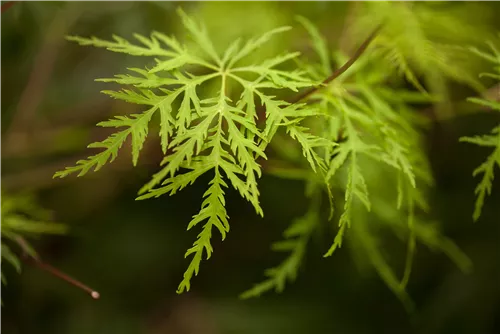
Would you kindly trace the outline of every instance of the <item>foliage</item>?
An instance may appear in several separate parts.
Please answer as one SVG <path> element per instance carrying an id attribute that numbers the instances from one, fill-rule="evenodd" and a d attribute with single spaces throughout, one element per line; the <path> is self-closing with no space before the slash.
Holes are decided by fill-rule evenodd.
<path id="1" fill-rule="evenodd" d="M 311 96 L 310 100 L 319 106 L 319 112 L 327 117 L 327 121 L 310 126 L 319 129 L 321 137 L 340 143 L 335 147 L 324 150 L 323 157 L 328 166 L 323 180 L 305 170 L 296 172 L 292 177 L 302 179 L 306 182 L 328 182 L 328 188 L 339 194 L 344 194 L 338 221 L 338 230 L 332 245 L 324 256 L 331 256 L 336 249 L 341 247 L 348 228 L 353 227 L 350 233 L 354 251 L 359 252 L 376 270 L 380 276 L 408 307 L 412 305 L 404 290 L 409 278 L 417 240 L 430 247 L 444 252 L 464 270 L 469 270 L 470 261 L 453 243 L 440 235 L 435 224 L 421 214 L 430 210 L 422 190 L 432 185 L 432 177 L 422 145 L 421 126 L 424 122 L 408 104 L 431 102 L 435 99 L 426 93 L 409 91 L 402 88 L 390 89 L 383 84 L 394 74 L 390 66 L 382 66 L 381 53 L 372 53 L 362 57 L 344 74 L 326 88 Z M 275 249 L 291 251 L 290 255 L 281 265 L 266 272 L 270 278 L 244 293 L 243 297 L 256 296 L 274 287 L 281 292 L 286 278 L 294 279 L 303 256 L 305 246 L 313 228 L 317 225 L 318 213 L 314 211 L 293 223 L 285 233 L 285 237 L 299 237 L 279 244 Z M 386 226 L 408 242 L 405 268 L 402 278 L 398 279 L 376 240 Z M 326 77 L 331 71 L 326 42 L 312 24 L 303 18 L 298 18 L 311 35 L 313 47 L 321 60 L 319 64 L 306 66 L 312 76 L 318 79 Z M 339 65 L 346 62 L 346 57 L 336 52 L 333 59 Z M 290 173 L 277 171 L 276 176 L 290 178 Z M 390 189 L 394 191 L 376 191 L 372 193 L 369 189 Z M 317 208 L 316 198 L 310 208 Z M 373 228 L 373 218 L 380 224 Z"/>
<path id="2" fill-rule="evenodd" d="M 265 275 L 269 278 L 240 295 L 243 299 L 259 296 L 265 292 L 274 288 L 278 292 L 283 292 L 287 280 L 292 281 L 296 279 L 300 265 L 301 265 L 305 256 L 308 244 L 313 234 L 317 229 L 320 223 L 321 193 L 320 184 L 311 184 L 314 188 L 309 196 L 311 201 L 309 211 L 302 217 L 296 219 L 292 223 L 283 233 L 285 240 L 279 242 L 275 242 L 272 246 L 272 250 L 280 252 L 290 252 L 287 258 L 277 267 L 266 270 Z"/>
<path id="3" fill-rule="evenodd" d="M 152 69 L 129 69 L 138 75 L 118 75 L 112 79 L 100 79 L 105 82 L 114 82 L 135 88 L 118 91 L 103 91 L 114 98 L 149 106 L 142 114 L 123 116 L 97 124 L 104 127 L 122 127 L 126 129 L 113 134 L 103 141 L 88 146 L 92 148 L 104 148 L 104 150 L 56 174 L 55 177 L 64 177 L 72 173 L 83 175 L 91 169 L 98 170 L 105 164 L 114 160 L 126 139 L 130 136 L 132 145 L 132 162 L 136 165 L 142 148 L 148 134 L 149 124 L 154 114 L 159 114 L 162 151 L 166 155 L 161 164 L 163 168 L 140 190 L 140 200 L 167 194 L 173 195 L 194 182 L 204 173 L 212 173 L 213 177 L 205 194 L 200 212 L 196 214 L 188 225 L 188 230 L 203 222 L 202 230 L 192 248 L 187 251 L 185 256 L 193 255 L 191 262 L 178 289 L 178 293 L 189 289 L 192 276 L 197 275 L 203 254 L 209 259 L 212 253 L 211 239 L 214 226 L 224 239 L 229 229 L 228 217 L 225 207 L 225 189 L 230 185 L 252 204 L 257 214 L 264 215 L 259 202 L 258 180 L 262 172 L 257 158 L 266 159 L 265 149 L 280 126 L 302 146 L 303 153 L 313 170 L 325 168 L 324 160 L 315 152 L 314 148 L 334 146 L 334 143 L 312 135 L 301 123 L 304 118 L 317 115 L 314 108 L 303 104 L 291 104 L 270 95 L 273 90 L 296 90 L 315 84 L 302 71 L 281 69 L 280 65 L 297 57 L 299 53 L 285 53 L 266 60 L 259 64 L 244 65 L 243 60 L 277 34 L 287 31 L 289 27 L 278 28 L 244 43 L 236 39 L 222 54 L 216 51 L 204 28 L 179 9 L 179 14 L 187 31 L 200 50 L 193 50 L 171 37 L 154 31 L 149 38 L 139 35 L 134 36 L 141 44 L 135 45 L 120 37 L 114 35 L 114 41 L 106 41 L 93 37 L 89 39 L 77 37 L 68 38 L 81 44 L 106 48 L 111 51 L 140 56 L 162 57 Z M 199 96 L 199 87 L 214 82 L 218 84 L 217 93 L 209 96 Z M 265 107 L 266 122 L 260 122 L 256 100 Z M 174 105 L 177 101 L 181 104 L 177 109 Z M 205 71 L 198 74 L 194 70 Z"/>
<path id="4" fill-rule="evenodd" d="M 426 121 L 418 113 L 415 106 L 439 102 L 446 98 L 445 80 L 464 82 L 479 90 L 482 86 L 455 61 L 456 46 L 439 42 L 426 28 L 437 20 L 427 8 L 415 5 L 416 11 L 404 4 L 383 3 L 378 5 L 367 4 L 357 16 L 353 36 L 366 29 L 369 9 L 373 7 L 382 29 L 373 47 L 329 85 L 319 85 L 332 71 L 332 63 L 338 66 L 348 63 L 348 58 L 340 51 L 332 53 L 316 27 L 304 17 L 297 18 L 310 35 L 312 45 L 320 60 L 318 64 L 299 58 L 299 52 L 288 52 L 257 62 L 248 62 L 254 52 L 291 27 L 277 28 L 245 42 L 236 40 L 220 53 L 208 35 L 206 27 L 179 10 L 179 16 L 192 41 L 185 43 L 156 31 L 147 37 L 135 33 L 136 43 L 115 35 L 111 42 L 97 38 L 67 37 L 71 41 L 134 56 L 154 57 L 156 66 L 141 68 L 129 68 L 130 73 L 97 80 L 125 86 L 120 91 L 102 91 L 115 99 L 146 106 L 142 113 L 117 117 L 97 124 L 102 127 L 121 128 L 102 141 L 88 145 L 101 151 L 53 175 L 62 178 L 74 173 L 81 176 L 92 170 L 96 171 L 115 159 L 126 140 L 131 139 L 133 166 L 137 164 L 154 116 L 159 118 L 159 134 L 164 157 L 162 167 L 140 191 L 138 199 L 155 198 L 165 194 L 173 195 L 192 184 L 202 175 L 209 174 L 212 178 L 204 195 L 200 211 L 192 217 L 187 229 L 203 224 L 194 245 L 185 254 L 191 261 L 178 288 L 178 293 L 189 291 L 192 277 L 198 274 L 203 256 L 210 258 L 213 251 L 211 240 L 214 227 L 224 239 L 230 228 L 225 194 L 230 185 L 252 205 L 258 215 L 264 214 L 259 201 L 258 181 L 262 173 L 261 159 L 268 159 L 268 147 L 300 168 L 279 170 L 267 167 L 265 171 L 283 177 L 301 179 L 307 184 L 310 207 L 306 214 L 293 222 L 284 233 L 284 240 L 273 245 L 273 250 L 290 253 L 282 263 L 266 272 L 267 279 L 244 293 L 242 297 L 257 296 L 271 289 L 282 291 L 286 283 L 296 278 L 312 235 L 324 219 L 322 203 L 330 203 L 329 221 L 338 221 L 338 230 L 324 257 L 332 256 L 348 235 L 356 253 L 371 264 L 394 293 L 410 308 L 411 302 L 405 291 L 418 241 L 445 253 L 465 271 L 470 267 L 470 261 L 452 242 L 441 235 L 431 218 L 425 192 L 434 183 L 423 145 L 423 132 Z M 400 280 L 378 240 L 386 236 L 388 230 L 407 243 L 406 263 Z M 296 103 L 286 102 L 285 96 L 300 89 L 313 89 L 313 94 Z M 480 190 L 479 204 L 492 185 L 486 182 Z M 280 145 L 285 136 L 295 141 L 294 148 Z M 491 137 L 468 141 L 492 144 Z M 488 169 L 486 181 L 491 183 L 490 167 L 482 167 L 481 171 Z M 450 30 L 455 21 L 449 18 L 444 27 Z M 293 60 L 300 69 L 289 69 Z M 404 80 L 414 86 L 410 90 Z M 500 134 L 498 127 L 492 134 Z"/>
<path id="5" fill-rule="evenodd" d="M 473 217 L 474 221 L 478 220 L 481 214 L 486 195 L 490 195 L 492 190 L 492 185 L 494 177 L 495 164 L 500 168 L 500 124 L 491 130 L 490 134 L 486 135 L 470 137 L 461 137 L 460 141 L 486 147 L 494 148 L 493 151 L 481 165 L 474 170 L 473 177 L 483 173 L 482 178 L 475 190 L 477 197 Z M 493 43 L 489 42 L 488 44 L 493 53 L 487 53 L 476 48 L 470 48 L 471 52 L 496 65 L 494 69 L 496 73 L 484 73 L 480 76 L 493 78 L 500 83 L 500 52 L 495 47 Z M 500 112 L 500 103 L 496 101 L 483 98 L 479 98 L 471 97 L 468 101 L 485 107 L 492 110 Z"/>
<path id="6" fill-rule="evenodd" d="M 412 2 L 366 2 L 359 6 L 356 13 L 356 17 L 349 29 L 354 40 L 359 40 L 375 23 L 382 23 L 384 27 L 374 44 L 376 48 L 375 52 L 382 54 L 386 63 L 398 71 L 410 83 L 421 92 L 430 91 L 438 96 L 441 101 L 449 98 L 446 81 L 452 80 L 467 84 L 478 91 L 482 91 L 482 86 L 475 78 L 463 53 L 459 51 L 459 43 L 475 43 L 478 36 L 489 36 L 480 18 L 469 15 L 465 20 L 458 15 L 453 15 L 451 11 L 437 8 L 426 3 Z"/>
<path id="7" fill-rule="evenodd" d="M 29 255 L 36 258 L 36 253 L 32 246 L 25 240 L 25 237 L 33 238 L 43 234 L 60 234 L 65 233 L 67 229 L 65 225 L 49 222 L 49 212 L 43 209 L 37 204 L 32 196 L 25 194 L 10 195 L 2 194 L 1 203 L 1 249 L 2 259 L 8 262 L 15 268 L 17 272 L 21 272 L 21 261 L 19 257 L 9 244 L 14 244 L 19 247 L 21 252 L 29 252 Z M 2 270 L 2 283 L 7 284 L 6 279 Z"/>

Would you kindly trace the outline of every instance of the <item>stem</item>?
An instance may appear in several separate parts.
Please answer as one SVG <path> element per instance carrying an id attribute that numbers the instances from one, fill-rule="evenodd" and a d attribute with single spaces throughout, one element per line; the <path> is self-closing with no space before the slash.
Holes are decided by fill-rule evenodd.
<path id="1" fill-rule="evenodd" d="M 35 260 L 34 262 L 36 266 L 43 270 L 48 272 L 57 277 L 83 290 L 89 293 L 93 299 L 100 299 L 100 294 L 96 291 L 87 286 L 81 282 L 60 271 L 52 266 L 43 262 L 39 260 Z"/>
<path id="2" fill-rule="evenodd" d="M 343 66 L 339 68 L 335 71 L 319 85 L 311 88 L 300 95 L 299 95 L 290 101 L 289 102 L 293 104 L 297 103 L 313 94 L 323 86 L 326 85 L 338 77 L 349 69 L 354 63 L 364 52 L 382 28 L 382 25 L 379 25 L 368 37 L 360 46 L 353 55 Z"/>
<path id="3" fill-rule="evenodd" d="M 48 264 L 43 262 L 38 256 L 32 254 L 30 248 L 25 240 L 21 237 L 16 237 L 16 241 L 23 251 L 24 255 L 22 258 L 26 263 L 30 259 L 29 263 L 34 264 L 39 268 L 85 291 L 90 294 L 93 299 L 100 299 L 100 294 L 86 285 Z"/>

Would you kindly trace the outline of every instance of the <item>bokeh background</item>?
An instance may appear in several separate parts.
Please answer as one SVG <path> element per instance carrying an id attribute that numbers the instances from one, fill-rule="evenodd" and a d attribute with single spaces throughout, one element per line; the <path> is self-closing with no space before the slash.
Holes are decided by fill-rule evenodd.
<path id="1" fill-rule="evenodd" d="M 10 334 L 151 334 L 382 333 L 453 333 L 488 334 L 500 333 L 500 184 L 497 179 L 480 222 L 472 224 L 475 181 L 470 174 L 489 151 L 458 143 L 459 136 L 488 132 L 500 117 L 491 113 L 462 114 L 434 123 L 427 134 L 429 153 L 437 183 L 432 195 L 433 215 L 441 220 L 443 233 L 453 239 L 472 259 L 475 268 L 471 274 L 464 274 L 443 255 L 419 247 L 408 290 L 417 305 L 417 315 L 408 315 L 399 301 L 373 271 L 360 271 L 355 265 L 347 246 L 327 260 L 321 257 L 332 241 L 325 237 L 310 247 L 306 262 L 296 282 L 288 286 L 283 294 L 270 293 L 258 299 L 240 301 L 238 295 L 262 278 L 263 269 L 276 265 L 283 257 L 268 249 L 292 220 L 306 211 L 304 184 L 264 175 L 260 183 L 261 197 L 265 218 L 258 218 L 248 204 L 231 192 L 226 206 L 231 219 L 231 231 L 224 243 L 214 238 L 214 257 L 202 263 L 200 276 L 195 278 L 190 292 L 177 296 L 176 288 L 188 263 L 182 256 L 197 235 L 197 230 L 186 232 L 186 224 L 199 207 L 205 187 L 203 180 L 174 196 L 145 201 L 134 201 L 136 192 L 156 169 L 162 157 L 158 139 L 152 135 L 145 145 L 138 167 L 132 168 L 129 149 L 124 146 L 118 159 L 98 172 L 79 178 L 52 179 L 53 173 L 89 155 L 86 144 L 104 139 L 110 130 L 95 127 L 96 123 L 116 115 L 140 111 L 134 106 L 113 100 L 98 92 L 110 86 L 93 80 L 123 72 L 126 67 L 146 65 L 144 59 L 79 46 L 64 39 L 66 34 L 107 38 L 113 34 L 129 37 L 134 33 L 148 34 L 152 30 L 183 35 L 175 10 L 178 6 L 205 22 L 217 45 L 224 46 L 237 37 L 249 37 L 283 25 L 298 26 L 293 17 L 298 14 L 309 17 L 323 31 L 333 49 L 347 44 L 344 34 L 354 2 L 20 2 L 1 14 L 1 68 L 2 192 L 29 192 L 35 194 L 40 204 L 51 211 L 53 220 L 70 226 L 69 235 L 43 238 L 33 242 L 42 257 L 48 262 L 93 287 L 101 293 L 101 299 L 96 302 L 83 292 L 32 266 L 25 266 L 20 277 L 8 266 L 2 266 L 9 284 L 2 288 L 2 332 Z M 432 4 L 467 18 L 479 19 L 493 31 L 500 31 L 500 3 L 445 2 Z M 274 54 L 285 49 L 307 51 L 308 38 L 302 30 L 275 40 L 261 52 Z M 395 249 L 389 239 L 384 247 Z"/>

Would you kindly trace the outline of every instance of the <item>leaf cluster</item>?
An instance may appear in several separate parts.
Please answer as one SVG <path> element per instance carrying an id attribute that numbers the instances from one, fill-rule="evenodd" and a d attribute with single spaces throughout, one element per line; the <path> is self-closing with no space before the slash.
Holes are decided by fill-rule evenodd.
<path id="1" fill-rule="evenodd" d="M 426 122 L 408 105 L 433 102 L 435 98 L 426 93 L 399 88 L 389 88 L 384 84 L 396 71 L 384 62 L 384 56 L 377 52 L 363 55 L 352 67 L 333 82 L 310 97 L 310 102 L 316 105 L 320 114 L 327 118 L 323 121 L 312 120 L 308 125 L 317 131 L 318 136 L 339 144 L 333 147 L 325 147 L 319 154 L 327 164 L 323 174 L 313 174 L 304 169 L 275 169 L 272 174 L 286 178 L 301 179 L 308 184 L 327 184 L 318 190 L 336 204 L 338 227 L 333 243 L 324 256 L 330 256 L 343 245 L 344 239 L 348 236 L 353 245 L 353 251 L 370 263 L 393 292 L 410 308 L 412 304 L 405 291 L 410 275 L 417 240 L 431 248 L 443 251 L 465 271 L 470 267 L 470 261 L 451 241 L 441 236 L 435 223 L 431 223 L 426 217 L 429 207 L 423 191 L 434 183 L 423 146 L 422 127 Z M 318 225 L 317 199 L 311 202 L 311 209 L 304 217 L 294 221 L 285 233 L 285 247 L 277 247 L 278 251 L 288 250 L 289 255 L 280 265 L 266 272 L 267 279 L 244 293 L 243 297 L 257 296 L 270 289 L 281 291 L 286 280 L 294 280 L 304 254 L 304 248 L 312 232 Z M 331 63 L 344 64 L 348 59 L 338 52 L 332 54 L 328 49 L 326 41 L 312 23 L 303 18 L 298 18 L 310 35 L 313 48 L 321 62 L 313 64 L 305 62 L 301 64 L 317 81 L 331 73 Z M 407 242 L 406 264 L 400 280 L 378 240 L 386 228 Z"/>
<path id="2" fill-rule="evenodd" d="M 491 194 L 494 177 L 495 164 L 500 168 L 500 123 L 493 128 L 489 134 L 480 136 L 468 137 L 461 137 L 459 141 L 474 144 L 480 146 L 487 147 L 494 150 L 492 152 L 482 164 L 473 171 L 473 177 L 482 174 L 482 178 L 475 190 L 477 197 L 473 214 L 474 222 L 480 218 L 486 196 Z M 471 52 L 488 61 L 494 64 L 494 73 L 484 73 L 479 76 L 496 79 L 500 85 L 500 52 L 492 42 L 488 42 L 491 52 L 486 52 L 474 47 L 469 48 Z M 497 101 L 483 98 L 471 97 L 468 101 L 482 106 L 492 110 L 500 112 L 500 103 Z"/>
<path id="3" fill-rule="evenodd" d="M 33 197 L 27 194 L 21 194 L 13 195 L 3 193 L 1 200 L 1 248 L 2 260 L 6 261 L 12 265 L 18 273 L 22 270 L 21 261 L 17 253 L 12 250 L 12 246 L 20 247 L 21 252 L 28 252 L 28 255 L 37 258 L 36 252 L 33 248 L 24 238 L 30 238 L 37 237 L 44 234 L 61 234 L 66 233 L 67 229 L 66 225 L 50 222 L 49 212 L 40 207 L 36 202 Z M 7 285 L 7 281 L 2 270 L 2 283 Z"/>
<path id="4" fill-rule="evenodd" d="M 163 158 L 159 171 L 140 189 L 138 199 L 156 198 L 166 194 L 173 195 L 197 181 L 204 174 L 212 175 L 198 213 L 192 217 L 186 229 L 200 226 L 201 230 L 192 246 L 184 255 L 192 257 L 178 289 L 179 293 L 190 290 L 192 277 L 198 274 L 203 257 L 210 258 L 213 252 L 211 241 L 215 230 L 224 238 L 230 230 L 229 217 L 226 207 L 226 193 L 231 187 L 252 205 L 258 215 L 263 216 L 258 183 L 263 171 L 261 161 L 268 158 L 268 147 L 296 166 L 283 169 L 269 167 L 266 171 L 279 176 L 303 180 L 307 185 L 310 208 L 303 216 L 295 220 L 284 233 L 284 240 L 274 244 L 272 249 L 289 254 L 282 263 L 266 272 L 266 279 L 243 294 L 245 298 L 257 296 L 271 289 L 282 291 L 287 281 L 295 280 L 306 253 L 309 241 L 323 220 L 321 201 L 325 196 L 330 204 L 329 221 L 336 220 L 336 234 L 324 257 L 332 255 L 348 237 L 359 253 L 409 308 L 411 303 L 405 291 L 418 241 L 431 248 L 441 250 L 465 270 L 470 266 L 469 260 L 451 241 L 441 236 L 435 223 L 429 219 L 429 206 L 425 198 L 425 190 L 434 184 L 423 145 L 422 133 L 425 122 L 411 105 L 434 103 L 442 98 L 446 80 L 451 78 L 478 87 L 477 83 L 452 60 L 450 47 L 432 39 L 424 23 L 436 19 L 425 10 L 412 10 L 405 4 L 384 3 L 376 6 L 376 18 L 384 27 L 373 47 L 332 83 L 322 86 L 301 103 L 290 103 L 280 96 L 316 86 L 332 73 L 332 64 L 342 65 L 349 59 L 341 52 L 330 52 L 325 40 L 313 24 L 304 18 L 297 18 L 309 34 L 320 63 L 301 60 L 298 52 L 288 52 L 254 63 L 247 61 L 253 53 L 291 27 L 281 27 L 245 41 L 237 39 L 221 53 L 216 49 L 205 26 L 179 10 L 179 15 L 191 40 L 189 44 L 155 31 L 148 37 L 136 34 L 134 43 L 117 35 L 110 41 L 97 38 L 68 37 L 71 41 L 120 53 L 154 58 L 156 65 L 150 68 L 129 68 L 129 73 L 98 80 L 125 86 L 119 91 L 102 91 L 113 98 L 143 106 L 143 112 L 126 116 L 118 116 L 97 125 L 117 129 L 108 138 L 88 146 L 101 151 L 57 173 L 54 177 L 65 177 L 75 172 L 79 177 L 92 170 L 96 171 L 114 160 L 127 140 L 132 144 L 132 165 L 137 164 L 153 123 L 158 123 Z M 407 243 L 407 252 L 402 278 L 399 278 L 379 242 L 387 229 Z M 497 146 L 493 160 L 497 162 L 500 130 L 496 127 L 491 136 L 466 140 L 490 146 Z M 491 190 L 490 162 L 478 172 L 486 171 L 486 185 L 481 186 L 480 195 Z M 401 80 L 390 86 L 386 83 L 403 75 L 416 89 L 405 88 Z M 367 25 L 366 15 L 359 14 L 355 28 Z M 299 69 L 288 67 L 293 60 Z"/>
<path id="5" fill-rule="evenodd" d="M 103 149 L 89 158 L 77 162 L 75 166 L 56 173 L 54 177 L 64 177 L 73 173 L 83 175 L 92 169 L 98 170 L 107 163 L 113 161 L 126 140 L 130 137 L 132 148 L 132 163 L 136 165 L 148 134 L 152 118 L 159 113 L 161 145 L 164 156 L 160 169 L 140 191 L 138 199 L 158 197 L 164 194 L 173 195 L 194 182 L 203 174 L 210 173 L 213 177 L 203 197 L 201 208 L 188 224 L 188 230 L 202 224 L 202 229 L 193 245 L 184 256 L 193 256 L 177 292 L 189 290 L 192 277 L 198 273 L 202 257 L 210 258 L 212 252 L 211 239 L 214 228 L 225 238 L 230 229 L 225 204 L 225 189 L 231 186 L 245 199 L 251 203 L 258 215 L 264 215 L 259 200 L 258 180 L 263 172 L 258 159 L 267 159 L 265 149 L 280 127 L 285 129 L 289 136 L 298 142 L 313 171 L 325 168 L 324 160 L 316 153 L 317 148 L 336 145 L 335 143 L 313 135 L 301 123 L 305 118 L 317 116 L 315 109 L 304 104 L 292 104 L 278 98 L 272 92 L 297 90 L 316 84 L 301 70 L 286 70 L 285 63 L 298 57 L 299 53 L 286 53 L 269 58 L 257 64 L 244 64 L 245 58 L 267 43 L 276 35 L 288 31 L 289 27 L 278 28 L 244 42 L 236 40 L 222 53 L 217 52 L 204 26 L 179 10 L 179 15 L 195 46 L 195 51 L 173 37 L 154 31 L 149 37 L 134 35 L 138 43 L 134 44 L 121 37 L 113 36 L 113 42 L 95 38 L 68 37 L 72 41 L 130 55 L 155 57 L 156 66 L 142 69 L 130 68 L 131 74 L 124 74 L 98 81 L 118 83 L 133 88 L 102 92 L 114 98 L 145 106 L 146 110 L 139 114 L 119 117 L 97 124 L 102 127 L 123 128 L 101 142 L 90 144 L 90 148 Z M 258 117 L 259 105 L 265 109 L 265 121 Z M 216 87 L 214 94 L 207 94 L 206 86 Z"/>
<path id="6" fill-rule="evenodd" d="M 485 28 L 484 13 L 477 13 L 474 4 L 465 4 L 457 6 L 458 10 L 443 10 L 428 3 L 410 2 L 366 2 L 356 7 L 354 19 L 349 28 L 351 40 L 357 41 L 362 36 L 376 23 L 383 23 L 383 28 L 373 45 L 373 52 L 382 55 L 384 63 L 394 69 L 419 91 L 424 92 L 430 92 L 438 97 L 440 101 L 445 102 L 450 99 L 449 82 L 453 81 L 468 85 L 479 92 L 484 89 L 482 84 L 476 79 L 474 62 L 462 51 L 462 45 L 476 43 L 478 36 L 489 36 L 489 31 Z M 437 106 L 442 107 L 447 107 L 444 103 Z"/>

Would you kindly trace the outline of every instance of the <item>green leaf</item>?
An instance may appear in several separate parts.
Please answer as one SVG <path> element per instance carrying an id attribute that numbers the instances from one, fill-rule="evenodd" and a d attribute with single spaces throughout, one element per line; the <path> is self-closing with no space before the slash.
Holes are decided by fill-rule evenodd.
<path id="1" fill-rule="evenodd" d="M 307 245 L 313 233 L 319 224 L 319 217 L 316 210 L 317 206 L 315 203 L 308 213 L 304 216 L 293 221 L 289 228 L 287 228 L 283 234 L 285 240 L 272 244 L 273 251 L 290 252 L 288 256 L 279 266 L 266 270 L 267 279 L 241 294 L 240 298 L 245 299 L 257 297 L 270 290 L 274 289 L 278 292 L 282 292 L 287 281 L 293 282 L 296 278 L 301 264 L 305 256 Z"/>
<path id="2" fill-rule="evenodd" d="M 5 276 L 2 271 L 1 276 L 1 281 L 3 285 L 7 285 L 7 281 Z M 1 304 L 3 307 L 3 300 Z"/>
<path id="3" fill-rule="evenodd" d="M 215 176 L 205 194 L 201 209 L 188 224 L 188 230 L 203 223 L 200 234 L 192 247 L 185 253 L 192 257 L 177 292 L 189 290 L 192 277 L 197 275 L 204 253 L 209 259 L 213 250 L 210 243 L 213 227 L 217 228 L 224 239 L 230 227 L 226 215 L 223 189 L 231 186 L 253 206 L 258 216 L 264 214 L 259 202 L 258 182 L 262 172 L 258 159 L 267 159 L 265 149 L 280 126 L 284 128 L 301 145 L 304 155 L 314 170 L 326 167 L 320 152 L 334 145 L 331 141 L 317 136 L 301 123 L 311 118 L 323 117 L 314 108 L 304 105 L 291 105 L 269 94 L 269 90 L 280 93 L 314 85 L 304 71 L 279 69 L 284 63 L 299 56 L 299 52 L 291 52 L 278 55 L 251 66 L 234 68 L 233 65 L 263 46 L 278 34 L 291 28 L 287 27 L 278 28 L 245 42 L 234 41 L 221 56 L 217 53 L 205 27 L 179 9 L 178 14 L 194 43 L 186 45 L 176 39 L 154 31 L 149 37 L 134 35 L 138 42 L 133 44 L 120 37 L 114 37 L 114 41 L 106 41 L 95 38 L 72 38 L 77 42 L 128 54 L 155 57 L 156 65 L 152 68 L 129 68 L 132 73 L 99 80 L 127 86 L 118 91 L 103 91 L 109 96 L 126 102 L 148 106 L 145 111 L 131 115 L 121 115 L 97 125 L 120 129 L 103 141 L 91 144 L 90 148 L 102 148 L 101 152 L 77 162 L 75 166 L 56 173 L 54 177 L 63 177 L 73 173 L 83 175 L 92 169 L 98 170 L 116 158 L 119 150 L 127 139 L 131 138 L 133 165 L 137 164 L 140 153 L 149 134 L 149 127 L 155 113 L 159 113 L 159 125 L 161 148 L 165 156 L 162 161 L 160 170 L 139 191 L 138 200 L 156 197 L 166 194 L 172 195 L 194 183 L 203 174 L 214 171 Z M 267 107 L 268 118 L 263 126 L 257 125 L 257 104 L 258 100 Z M 240 99 L 234 103 L 231 99 L 232 92 L 241 90 Z"/>
<path id="4" fill-rule="evenodd" d="M 468 98 L 467 101 L 481 105 L 492 109 L 500 111 L 500 103 L 495 101 L 478 98 Z"/>
<path id="5" fill-rule="evenodd" d="M 480 218 L 485 199 L 486 196 L 491 194 L 494 177 L 495 164 L 500 168 L 500 125 L 496 126 L 490 133 L 492 134 L 472 137 L 461 137 L 459 142 L 465 142 L 486 147 L 495 147 L 493 151 L 482 164 L 473 171 L 473 177 L 483 173 L 483 175 L 481 180 L 475 189 L 476 199 L 473 215 L 473 220 L 476 221 Z M 475 48 L 470 48 L 471 52 L 476 54 L 485 59 L 500 65 L 500 53 L 490 41 L 489 45 L 493 52 L 493 54 L 489 54 L 481 51 Z M 468 98 L 467 101 L 487 107 L 500 112 L 500 104 L 496 101 L 472 97 L 474 98 Z M 500 74 L 500 67 L 498 71 Z M 496 77 L 494 74 L 492 77 Z"/>
<path id="6" fill-rule="evenodd" d="M 207 55 L 219 65 L 221 64 L 221 60 L 214 47 L 213 44 L 208 36 L 206 28 L 201 24 L 199 25 L 180 8 L 177 11 L 177 12 L 181 18 L 184 26 L 191 34 L 192 39 L 196 42 Z"/>
<path id="7" fill-rule="evenodd" d="M 19 258 L 6 243 L 7 239 L 13 244 L 19 245 L 24 254 L 32 257 L 37 258 L 36 252 L 25 238 L 28 237 L 38 236 L 42 234 L 64 234 L 68 229 L 66 225 L 54 223 L 48 221 L 50 214 L 36 203 L 34 197 L 29 194 L 6 194 L 2 192 L 1 201 L 1 251 L 2 259 L 12 264 L 18 273 L 21 271 L 21 262 Z M 6 285 L 6 279 L 2 271 L 2 282 Z"/>
<path id="8" fill-rule="evenodd" d="M 477 196 L 473 217 L 474 221 L 478 220 L 481 214 L 483 205 L 484 205 L 485 196 L 491 194 L 492 186 L 494 178 L 494 172 L 495 162 L 500 168 L 500 149 L 497 148 L 487 159 L 484 163 L 474 170 L 473 175 L 474 177 L 480 174 L 484 174 L 480 182 L 475 189 L 475 193 Z M 497 142 L 500 143 L 500 138 Z"/>
<path id="9" fill-rule="evenodd" d="M 225 208 L 225 203 L 223 187 L 227 187 L 227 184 L 222 179 L 218 169 L 215 169 L 215 177 L 210 183 L 210 187 L 204 195 L 205 200 L 203 202 L 201 211 L 197 215 L 193 216 L 193 219 L 188 226 L 188 230 L 203 221 L 206 221 L 202 231 L 199 235 L 193 246 L 186 252 L 185 257 L 194 254 L 181 282 L 178 288 L 177 292 L 189 291 L 190 287 L 190 282 L 193 276 L 198 274 L 203 252 L 205 252 L 208 260 L 213 251 L 210 241 L 211 239 L 212 227 L 217 227 L 224 241 L 226 234 L 229 230 L 228 217 Z"/>
<path id="10" fill-rule="evenodd" d="M 12 214 L 3 218 L 2 223 L 3 228 L 11 232 L 26 234 L 63 234 L 67 232 L 67 226 L 60 224 L 49 222 L 45 222 L 32 220 L 17 214 Z"/>
<path id="11" fill-rule="evenodd" d="M 12 265 L 16 270 L 19 274 L 21 271 L 21 263 L 19 258 L 13 253 L 9 247 L 3 244 L 1 246 L 2 254 L 2 258 L 4 259 Z"/>
<path id="12" fill-rule="evenodd" d="M 320 61 L 322 69 L 322 73 L 325 77 L 332 73 L 332 69 L 331 67 L 329 54 L 326 41 L 320 34 L 316 26 L 312 24 L 309 20 L 301 16 L 297 16 L 296 18 L 304 27 L 306 29 L 312 40 L 312 44 L 316 53 L 317 53 L 320 58 Z"/>
<path id="13" fill-rule="evenodd" d="M 257 38 L 253 38 L 248 41 L 240 50 L 240 51 L 233 56 L 228 64 L 228 68 L 232 68 L 234 64 L 254 51 L 261 46 L 269 41 L 273 36 L 273 35 L 287 31 L 291 29 L 291 27 L 281 27 L 272 30 L 268 32 Z"/>

